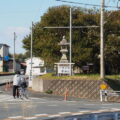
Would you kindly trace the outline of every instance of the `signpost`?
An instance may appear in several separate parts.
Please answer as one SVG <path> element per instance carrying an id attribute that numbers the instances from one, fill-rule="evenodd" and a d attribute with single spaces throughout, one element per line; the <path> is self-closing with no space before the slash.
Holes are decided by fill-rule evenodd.
<path id="1" fill-rule="evenodd" d="M 103 100 L 103 96 L 104 96 L 104 100 L 107 101 L 107 92 L 106 88 L 107 90 L 107 85 L 103 83 L 101 84 L 100 85 L 100 99 L 101 103 Z"/>
<path id="2" fill-rule="evenodd" d="M 9 60 L 9 56 L 4 56 L 3 60 L 4 58 L 4 61 L 8 61 Z"/>

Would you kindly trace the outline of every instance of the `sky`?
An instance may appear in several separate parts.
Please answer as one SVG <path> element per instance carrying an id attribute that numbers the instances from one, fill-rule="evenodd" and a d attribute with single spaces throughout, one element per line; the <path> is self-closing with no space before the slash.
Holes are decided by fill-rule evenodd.
<path id="1" fill-rule="evenodd" d="M 30 29 L 32 21 L 35 23 L 39 21 L 40 21 L 40 17 L 46 12 L 47 12 L 48 8 L 54 6 L 64 5 L 77 6 L 83 7 L 85 8 L 89 6 L 83 5 L 71 4 L 58 1 L 54 0 L 0 0 L 0 43 L 9 45 L 10 47 L 10 53 L 13 53 L 14 45 L 14 32 L 15 32 L 17 36 L 16 41 L 16 45 L 15 49 L 16 53 L 25 53 L 25 49 L 22 48 L 23 44 L 22 43 L 23 38 L 30 33 Z M 100 0 L 65 0 L 68 1 L 84 3 L 97 4 L 99 5 L 100 4 Z M 112 5 L 116 6 L 117 4 L 117 0 L 106 0 L 105 3 L 107 5 Z"/>

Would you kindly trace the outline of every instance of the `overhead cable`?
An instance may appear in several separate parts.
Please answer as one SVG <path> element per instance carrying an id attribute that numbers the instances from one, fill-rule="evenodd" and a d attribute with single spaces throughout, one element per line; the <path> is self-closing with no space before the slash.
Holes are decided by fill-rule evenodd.
<path id="1" fill-rule="evenodd" d="M 86 5 L 87 6 L 100 7 L 100 5 L 92 4 L 85 3 L 75 2 L 63 0 L 55 0 L 58 1 L 68 3 L 77 4 Z M 103 7 L 112 8 L 118 8 L 118 5 L 117 7 L 115 6 L 105 6 Z"/>

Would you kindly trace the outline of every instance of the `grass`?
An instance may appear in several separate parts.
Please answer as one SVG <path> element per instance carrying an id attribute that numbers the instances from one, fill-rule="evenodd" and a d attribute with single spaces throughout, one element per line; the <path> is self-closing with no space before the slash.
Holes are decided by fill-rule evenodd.
<path id="1" fill-rule="evenodd" d="M 120 75 L 107 75 L 105 78 L 107 79 L 116 80 L 120 80 Z"/>
<path id="2" fill-rule="evenodd" d="M 14 74 L 11 72 L 0 72 L 0 74 Z"/>
<path id="3" fill-rule="evenodd" d="M 39 76 L 39 78 L 41 78 L 45 80 L 101 80 L 100 77 L 100 75 L 98 74 L 78 74 L 71 76 L 56 76 L 51 73 L 49 73 L 42 76 Z M 106 78 L 105 79 L 119 80 L 120 80 L 120 75 L 108 75 L 104 77 Z"/>
<path id="4" fill-rule="evenodd" d="M 86 74 L 79 74 L 71 76 L 56 76 L 51 73 L 47 73 L 49 74 L 46 74 L 42 76 L 39 77 L 45 80 L 100 80 L 99 74 L 90 74 L 92 75 L 88 74 L 90 75 Z"/>

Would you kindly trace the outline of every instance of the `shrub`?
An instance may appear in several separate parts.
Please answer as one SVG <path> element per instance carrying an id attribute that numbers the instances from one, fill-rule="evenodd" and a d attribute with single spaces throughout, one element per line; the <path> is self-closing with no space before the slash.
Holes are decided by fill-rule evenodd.
<path id="1" fill-rule="evenodd" d="M 53 91 L 49 89 L 49 90 L 46 91 L 47 94 L 52 94 L 53 92 Z"/>

